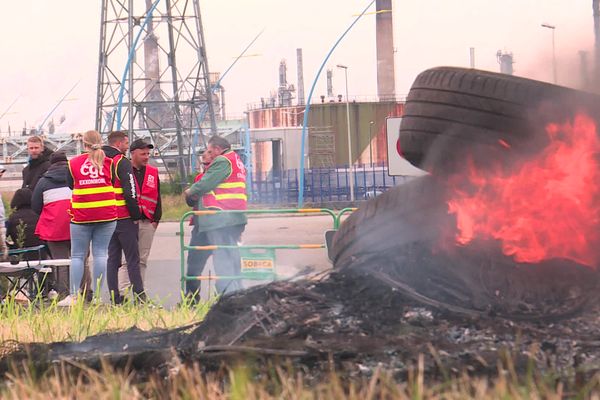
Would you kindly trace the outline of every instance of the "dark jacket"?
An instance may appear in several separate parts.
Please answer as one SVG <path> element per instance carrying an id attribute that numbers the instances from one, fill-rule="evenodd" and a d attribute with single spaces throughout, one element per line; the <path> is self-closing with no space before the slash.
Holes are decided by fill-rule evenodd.
<path id="1" fill-rule="evenodd" d="M 62 161 L 53 163 L 48 170 L 38 182 L 33 192 L 32 201 L 32 209 L 39 215 L 39 219 L 35 232 L 40 239 L 47 241 L 61 241 L 70 240 L 70 216 L 69 211 L 72 192 L 67 183 L 67 176 L 70 175 L 66 161 Z"/>
<path id="2" fill-rule="evenodd" d="M 50 161 L 49 160 L 50 156 L 53 152 L 49 149 L 45 148 L 38 158 L 34 159 L 30 159 L 27 166 L 23 169 L 22 174 L 23 180 L 22 184 L 22 188 L 29 188 L 33 191 L 38 181 L 41 177 L 48 169 L 50 165 Z"/>
<path id="3" fill-rule="evenodd" d="M 13 244 L 9 247 L 12 249 L 26 247 L 30 247 L 45 244 L 34 234 L 39 217 L 31 208 L 31 201 L 32 193 L 28 188 L 23 188 L 16 191 L 11 202 L 10 207 L 14 210 L 8 220 L 7 227 L 7 238 L 12 239 Z M 33 260 L 38 259 L 38 253 L 26 253 L 24 259 Z M 24 228 L 22 232 L 20 227 L 21 223 Z"/>
<path id="4" fill-rule="evenodd" d="M 129 159 L 124 157 L 119 163 L 117 170 L 113 171 L 113 175 L 118 177 L 120 179 L 127 208 L 132 219 L 137 220 L 141 219 L 141 213 L 137 199 L 138 195 L 135 186 L 134 176 L 131 163 Z M 114 147 L 108 146 L 103 146 L 102 148 L 108 158 L 113 158 L 122 153 Z"/>
<path id="5" fill-rule="evenodd" d="M 43 193 L 48 190 L 64 187 L 68 187 L 67 178 L 69 174 L 68 166 L 66 162 L 57 162 L 59 163 L 52 164 L 45 174 L 39 180 L 33 192 L 31 203 L 31 207 L 37 214 L 41 214 L 43 207 Z"/>

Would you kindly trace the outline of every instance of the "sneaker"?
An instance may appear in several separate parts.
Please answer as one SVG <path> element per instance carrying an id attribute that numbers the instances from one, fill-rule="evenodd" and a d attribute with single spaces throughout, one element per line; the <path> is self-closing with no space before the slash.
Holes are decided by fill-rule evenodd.
<path id="1" fill-rule="evenodd" d="M 76 297 L 72 295 L 69 295 L 57 303 L 57 306 L 62 307 L 69 307 L 75 304 L 76 302 Z"/>
<path id="2" fill-rule="evenodd" d="M 51 290 L 50 290 L 47 296 L 49 300 L 53 300 L 57 298 L 59 295 L 57 291 L 53 289 Z"/>

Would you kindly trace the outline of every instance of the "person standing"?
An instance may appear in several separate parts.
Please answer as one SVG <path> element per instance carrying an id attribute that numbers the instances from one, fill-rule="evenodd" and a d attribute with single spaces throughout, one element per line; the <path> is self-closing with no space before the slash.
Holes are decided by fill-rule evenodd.
<path id="1" fill-rule="evenodd" d="M 92 274 L 94 287 L 101 288 L 107 266 L 108 246 L 116 226 L 117 213 L 116 198 L 113 182 L 113 160 L 106 156 L 102 148 L 102 137 L 97 131 L 88 131 L 83 136 L 83 143 L 86 153 L 73 158 L 68 163 L 70 173 L 67 177 L 68 185 L 72 189 L 70 234 L 71 244 L 70 295 L 59 302 L 58 306 L 69 306 L 75 303 L 83 274 L 85 258 L 91 243 L 92 247 L 93 267 Z"/>
<path id="2" fill-rule="evenodd" d="M 4 203 L 0 192 L 0 259 L 5 261 L 8 257 L 8 246 L 6 242 L 6 223 L 5 210 Z M 5 167 L 0 165 L 0 179 L 3 175 L 6 171 Z"/>
<path id="3" fill-rule="evenodd" d="M 200 276 L 210 255 L 209 251 L 189 249 L 188 253 L 187 264 L 187 276 Z M 190 239 L 189 246 L 202 246 L 209 245 L 208 239 L 205 231 L 199 231 L 198 224 L 194 221 L 198 220 L 198 216 L 192 216 L 189 224 L 193 226 Z M 188 280 L 186 283 L 186 296 L 194 302 L 200 301 L 200 281 L 196 280 Z M 204 151 L 201 156 L 201 170 L 195 178 L 194 183 L 200 181 L 212 161 L 212 156 L 209 151 Z M 187 205 L 192 207 L 195 212 L 201 204 L 201 196 L 186 196 Z"/>
<path id="4" fill-rule="evenodd" d="M 70 216 L 69 212 L 71 203 L 72 191 L 69 187 L 68 181 L 69 171 L 67 157 L 63 151 L 53 152 L 50 158 L 50 167 L 39 180 L 33 192 L 31 209 L 39 215 L 39 219 L 35 229 L 35 234 L 46 243 L 52 259 L 69 259 L 71 252 L 70 229 Z M 69 284 L 69 266 L 55 266 L 54 271 L 54 289 L 63 297 L 70 293 Z M 91 278 L 86 257 L 84 271 L 80 289 L 85 292 L 89 298 L 92 294 Z"/>
<path id="5" fill-rule="evenodd" d="M 129 147 L 129 139 L 126 133 L 121 131 L 113 131 L 108 136 L 108 145 L 102 148 L 108 157 L 113 159 L 114 181 L 114 186 L 117 204 L 117 225 L 108 249 L 107 282 L 112 301 L 116 304 L 121 304 L 123 300 L 119 292 L 119 279 L 118 274 L 122 261 L 123 252 L 127 263 L 128 276 L 133 288 L 134 298 L 144 301 L 146 297 L 140 271 L 140 259 L 138 243 L 139 234 L 138 225 L 141 215 L 137 197 L 138 197 L 131 162 L 124 156 Z"/>
<path id="6" fill-rule="evenodd" d="M 49 157 L 53 152 L 45 147 L 42 138 L 39 136 L 33 135 L 28 138 L 27 143 L 27 149 L 29 157 L 28 163 L 22 172 L 22 188 L 28 188 L 33 191 L 38 181 L 41 177 L 48 169 L 50 165 Z"/>
<path id="7" fill-rule="evenodd" d="M 160 192 L 160 182 L 157 168 L 149 164 L 150 150 L 154 148 L 152 144 L 140 139 L 134 140 L 129 148 L 132 167 L 140 205 L 141 217 L 138 224 L 139 232 L 138 244 L 140 260 L 139 265 L 142 281 L 145 286 L 145 276 L 147 267 L 147 263 L 151 248 L 154 235 L 162 215 L 162 208 Z M 129 278 L 127 262 L 120 267 L 118 276 L 119 286 L 119 291 L 122 295 L 131 285 Z"/>
<path id="8" fill-rule="evenodd" d="M 247 210 L 246 181 L 246 171 L 243 163 L 237 154 L 231 150 L 231 146 L 227 140 L 218 136 L 214 136 L 209 139 L 207 150 L 213 158 L 212 162 L 199 181 L 195 183 L 185 191 L 186 201 L 188 197 L 201 196 L 201 201 L 198 202 L 198 209 L 229 210 Z M 198 227 L 198 232 L 205 232 L 209 243 L 213 245 L 231 245 L 236 246 L 245 228 L 247 221 L 246 215 L 242 213 L 225 213 L 223 214 L 206 215 L 196 219 L 194 227 Z M 213 251 L 213 257 L 214 265 L 217 276 L 239 276 L 241 272 L 241 260 L 238 248 L 227 249 L 219 248 Z M 240 279 L 234 280 L 217 280 L 215 287 L 220 294 L 241 289 Z"/>

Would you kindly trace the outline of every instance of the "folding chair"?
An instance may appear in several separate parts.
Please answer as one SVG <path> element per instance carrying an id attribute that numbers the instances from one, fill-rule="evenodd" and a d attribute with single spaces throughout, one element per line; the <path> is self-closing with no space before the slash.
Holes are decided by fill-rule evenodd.
<path id="1" fill-rule="evenodd" d="M 42 260 L 42 253 L 45 248 L 45 244 L 32 247 L 9 250 L 8 254 L 10 262 L 0 262 L 0 277 L 3 276 L 8 280 L 8 288 L 7 292 L 0 295 L 1 299 L 5 299 L 8 294 L 12 293 L 16 294 L 20 293 L 30 300 L 34 299 L 39 291 L 43 289 L 47 274 L 52 272 L 52 268 L 48 266 L 47 261 L 57 261 L 55 260 Z M 21 260 L 23 254 L 31 253 L 37 252 L 37 260 Z"/>

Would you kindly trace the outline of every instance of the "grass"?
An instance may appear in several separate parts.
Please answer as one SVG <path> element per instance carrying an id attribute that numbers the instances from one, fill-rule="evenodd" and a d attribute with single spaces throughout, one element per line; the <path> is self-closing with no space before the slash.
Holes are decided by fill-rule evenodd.
<path id="1" fill-rule="evenodd" d="M 311 381 L 303 374 L 286 365 L 281 366 L 271 365 L 269 373 L 257 375 L 246 365 L 240 365 L 229 370 L 223 369 L 217 373 L 205 374 L 197 364 L 187 366 L 175 363 L 171 368 L 168 379 L 154 377 L 137 384 L 135 372 L 117 372 L 105 363 L 101 372 L 84 367 L 76 374 L 64 367 L 57 367 L 50 373 L 42 377 L 35 377 L 26 372 L 9 376 L 6 384 L 0 388 L 0 395 L 6 399 L 39 399 L 54 398 L 101 399 L 139 399 L 146 398 L 167 399 L 231 399 L 235 400 L 270 399 L 349 399 L 353 400 L 386 399 L 550 399 L 575 398 L 598 398 L 598 378 L 594 378 L 589 386 L 579 390 L 567 391 L 562 384 L 539 377 L 530 377 L 525 380 L 514 377 L 510 370 L 499 366 L 498 377 L 494 379 L 474 378 L 464 375 L 445 382 L 429 382 L 418 365 L 406 380 L 399 381 L 383 369 L 378 369 L 369 377 L 347 380 L 339 373 L 333 370 L 316 383 Z"/>
<path id="2" fill-rule="evenodd" d="M 132 303 L 127 303 L 121 306 L 115 306 L 98 303 L 93 303 L 89 305 L 79 302 L 73 307 L 62 308 L 57 306 L 56 302 L 46 303 L 37 301 L 29 306 L 22 305 L 9 298 L 6 302 L 0 306 L 0 341 L 37 342 L 80 341 L 89 336 L 109 331 L 123 331 L 134 326 L 140 329 L 147 330 L 158 328 L 171 328 L 187 325 L 202 319 L 210 306 L 209 302 L 196 305 L 185 303 L 181 306 L 169 310 L 156 307 L 152 305 L 136 305 Z"/>
<path id="3" fill-rule="evenodd" d="M 161 196 L 162 208 L 163 213 L 161 220 L 164 221 L 174 221 L 178 222 L 183 214 L 188 211 L 191 211 L 191 207 L 187 206 L 182 195 L 169 194 L 165 195 L 164 194 Z"/>

